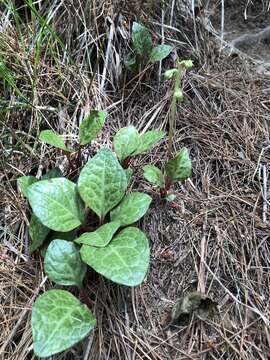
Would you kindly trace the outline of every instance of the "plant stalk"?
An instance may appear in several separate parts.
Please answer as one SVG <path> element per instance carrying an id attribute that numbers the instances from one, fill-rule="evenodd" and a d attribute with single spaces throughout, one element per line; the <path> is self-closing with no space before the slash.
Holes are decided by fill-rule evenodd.
<path id="1" fill-rule="evenodd" d="M 169 127 L 169 134 L 168 147 L 167 154 L 168 160 L 172 158 L 172 150 L 174 134 L 176 122 L 177 102 L 177 98 L 175 95 L 176 90 L 180 88 L 180 84 L 182 76 L 182 67 L 180 63 L 178 63 L 178 71 L 175 76 L 175 83 L 174 87 L 172 100 L 170 108 Z"/>

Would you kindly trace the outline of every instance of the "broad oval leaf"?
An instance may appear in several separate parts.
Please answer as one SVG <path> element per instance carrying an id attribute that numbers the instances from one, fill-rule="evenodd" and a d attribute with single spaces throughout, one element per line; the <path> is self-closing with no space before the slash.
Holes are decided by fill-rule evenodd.
<path id="1" fill-rule="evenodd" d="M 74 150 L 66 146 L 64 141 L 62 137 L 58 134 L 51 130 L 42 130 L 39 136 L 39 140 L 44 142 L 57 148 L 59 148 L 65 151 L 71 152 L 75 151 Z"/>
<path id="2" fill-rule="evenodd" d="M 128 157 L 130 155 L 137 149 L 139 142 L 139 134 L 137 130 L 134 126 L 129 126 L 121 129 L 117 132 L 114 138 L 113 142 L 114 150 L 118 157 L 120 161 L 122 161 Z"/>
<path id="3" fill-rule="evenodd" d="M 43 180 L 31 185 L 28 189 L 28 199 L 35 215 L 36 215 L 42 224 L 55 231 L 67 232 L 79 226 L 81 223 L 83 216 L 83 206 L 76 189 L 76 185 L 72 182 L 64 178 L 53 178 L 55 179 Z"/>
<path id="4" fill-rule="evenodd" d="M 117 205 L 124 195 L 127 187 L 127 179 L 124 171 L 112 151 L 106 148 L 103 148 L 91 159 L 87 163 L 82 170 L 79 177 L 78 184 L 79 193 L 85 202 L 100 218 L 103 218 L 111 209 Z"/>
<path id="5" fill-rule="evenodd" d="M 95 325 L 96 321 L 93 315 L 86 305 L 82 304 L 77 298 L 67 291 L 63 290 L 55 290 L 53 289 L 46 292 L 37 298 L 33 306 L 32 311 L 31 326 L 32 328 L 33 344 L 34 353 L 40 357 L 47 357 L 65 350 L 71 347 L 88 335 L 88 334 Z"/>
<path id="6" fill-rule="evenodd" d="M 122 227 L 124 226 L 132 224 L 139 220 L 147 211 L 151 203 L 152 199 L 149 195 L 143 193 L 135 192 L 130 192 L 122 201 L 110 214 L 111 221 L 119 221 Z"/>
<path id="7" fill-rule="evenodd" d="M 157 143 L 165 136 L 165 132 L 164 131 L 152 130 L 153 131 L 148 131 L 140 136 L 139 139 L 139 144 L 137 148 L 132 154 L 132 156 L 140 154 L 148 150 Z"/>
<path id="8" fill-rule="evenodd" d="M 160 45 L 159 45 L 153 48 L 150 55 L 150 62 L 154 62 L 163 60 L 165 58 L 172 52 L 173 48 L 172 46 L 164 44 Z"/>
<path id="9" fill-rule="evenodd" d="M 49 279 L 57 284 L 62 285 L 74 285 L 81 286 L 87 269 L 86 265 L 82 262 L 80 254 L 79 249 L 74 243 L 66 240 L 54 239 L 50 244 L 47 249 L 45 256 L 44 263 L 45 272 Z"/>
<path id="10" fill-rule="evenodd" d="M 140 57 L 148 58 L 149 55 L 152 49 L 152 38 L 150 33 L 145 27 L 140 24 L 136 22 L 133 22 L 132 31 L 132 40 L 134 49 L 138 55 L 142 56 Z"/>
<path id="11" fill-rule="evenodd" d="M 165 186 L 164 185 L 164 177 L 162 171 L 157 167 L 153 165 L 147 165 L 143 167 L 143 174 L 146 180 L 147 180 L 152 183 L 161 187 Z"/>
<path id="12" fill-rule="evenodd" d="M 172 182 L 181 181 L 183 181 L 190 177 L 192 172 L 192 162 L 191 162 L 187 148 L 183 148 L 176 156 L 176 157 L 168 161 L 165 167 L 166 172 L 167 176 L 171 177 Z"/>
<path id="13" fill-rule="evenodd" d="M 119 228 L 120 226 L 120 222 L 118 221 L 113 221 L 115 222 L 110 222 L 99 227 L 96 231 L 92 232 L 88 232 L 83 234 L 78 238 L 73 241 L 76 243 L 81 244 L 98 247 L 103 247 L 107 246 L 116 232 Z"/>
<path id="14" fill-rule="evenodd" d="M 104 124 L 105 120 L 107 116 L 107 112 L 103 111 L 96 110 L 92 110 L 84 119 L 80 125 L 79 130 L 79 135 L 80 143 L 81 145 L 85 145 L 91 142 L 97 135 L 102 128 Z"/>
<path id="15" fill-rule="evenodd" d="M 29 248 L 30 253 L 31 253 L 38 249 L 43 243 L 50 231 L 50 229 L 42 224 L 37 217 L 33 214 L 31 218 L 29 228 L 29 232 L 31 239 L 31 244 Z"/>
<path id="16" fill-rule="evenodd" d="M 97 248 L 85 245 L 83 245 L 80 251 L 83 260 L 96 271 L 114 282 L 129 286 L 135 286 L 142 283 L 146 275 L 149 264 L 150 253 L 148 241 L 144 233 L 139 229 L 132 227 L 128 227 L 123 230 L 113 238 L 109 245 L 103 248 Z"/>
<path id="17" fill-rule="evenodd" d="M 27 193 L 28 187 L 39 180 L 33 176 L 22 176 L 17 179 L 17 183 L 20 190 L 23 194 L 26 198 L 27 197 Z"/>

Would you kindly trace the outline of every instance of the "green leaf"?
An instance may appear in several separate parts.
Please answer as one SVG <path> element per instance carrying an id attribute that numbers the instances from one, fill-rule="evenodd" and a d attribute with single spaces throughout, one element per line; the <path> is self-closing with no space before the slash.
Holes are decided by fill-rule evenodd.
<path id="1" fill-rule="evenodd" d="M 127 187 L 127 179 L 124 171 L 112 151 L 103 147 L 92 159 L 90 159 L 82 170 L 78 182 L 78 187 L 80 195 L 85 202 L 100 218 L 103 218 L 111 209 L 117 205 L 124 195 Z"/>
<path id="2" fill-rule="evenodd" d="M 79 249 L 73 242 L 57 239 L 51 242 L 47 249 L 44 261 L 45 272 L 49 279 L 56 283 L 56 284 L 68 286 L 69 285 L 74 285 L 81 286 L 87 269 L 86 265 L 82 262 Z"/>
<path id="3" fill-rule="evenodd" d="M 133 22 L 132 31 L 132 36 L 133 46 L 136 53 L 142 57 L 148 58 L 149 55 L 152 49 L 152 38 L 150 32 L 143 26 L 136 22 Z"/>
<path id="4" fill-rule="evenodd" d="M 39 140 L 60 149 L 65 150 L 63 151 L 73 152 L 74 150 L 66 146 L 64 141 L 62 137 L 58 134 L 51 130 L 42 130 L 39 136 Z"/>
<path id="5" fill-rule="evenodd" d="M 139 220 L 147 211 L 151 203 L 152 199 L 149 195 L 143 193 L 135 192 L 130 192 L 122 201 L 110 214 L 111 221 L 119 221 L 121 224 L 121 226 L 124 226 L 132 224 Z"/>
<path id="6" fill-rule="evenodd" d="M 146 179 L 147 180 L 152 183 L 161 187 L 165 186 L 164 185 L 164 177 L 162 172 L 160 169 L 153 165 L 147 165 L 143 167 L 144 174 L 143 174 Z"/>
<path id="7" fill-rule="evenodd" d="M 97 135 L 102 128 L 104 124 L 105 120 L 107 116 L 107 112 L 103 111 L 93 110 L 88 114 L 90 115 L 86 116 L 80 125 L 79 130 L 79 135 L 80 143 L 81 145 L 85 145 L 89 143 L 94 139 L 95 139 Z"/>
<path id="8" fill-rule="evenodd" d="M 129 184 L 132 176 L 133 174 L 133 169 L 129 167 L 130 168 L 124 169 L 127 179 L 127 183 Z"/>
<path id="9" fill-rule="evenodd" d="M 33 347 L 35 355 L 41 357 L 47 357 L 65 350 L 71 347 L 88 335 L 90 331 L 94 326 L 96 321 L 93 315 L 86 305 L 82 304 L 77 298 L 67 291 L 63 290 L 55 290 L 53 289 L 46 292 L 37 298 L 37 299 L 33 306 L 31 322 L 33 341 Z"/>
<path id="10" fill-rule="evenodd" d="M 29 248 L 30 253 L 31 253 L 38 249 L 43 243 L 50 231 L 50 229 L 43 225 L 35 215 L 33 214 L 31 218 L 29 228 L 29 232 L 31 239 L 31 244 Z"/>
<path id="11" fill-rule="evenodd" d="M 103 248 L 95 248 L 87 245 L 83 245 L 80 251 L 81 252 L 82 260 L 92 267 L 93 269 L 107 278 L 117 283 L 129 286 L 135 286 L 140 284 L 144 280 L 149 264 L 149 258 L 150 254 L 148 241 L 144 233 L 139 229 L 132 227 L 128 227 L 123 230 L 117 235 L 113 239 L 109 244 L 109 245 Z"/>
<path id="12" fill-rule="evenodd" d="M 165 136 L 165 132 L 163 131 L 151 130 L 153 131 L 148 131 L 140 136 L 139 139 L 139 144 L 137 148 L 132 154 L 132 156 L 140 154 L 148 150 L 157 143 Z"/>
<path id="13" fill-rule="evenodd" d="M 107 246 L 116 232 L 119 228 L 120 226 L 120 222 L 118 221 L 114 221 L 103 225 L 93 232 L 88 232 L 83 234 L 78 238 L 74 240 L 75 243 L 98 247 L 103 247 Z"/>
<path id="14" fill-rule="evenodd" d="M 43 180 L 50 179 L 54 178 L 63 177 L 63 175 L 59 167 L 56 167 L 50 170 L 45 174 L 42 177 Z"/>
<path id="15" fill-rule="evenodd" d="M 176 156 L 176 157 L 168 161 L 165 167 L 166 173 L 171 179 L 173 183 L 179 181 L 183 181 L 190 177 L 192 172 L 192 163 L 189 156 L 188 150 L 184 147 Z"/>
<path id="16" fill-rule="evenodd" d="M 28 199 L 35 215 L 36 215 L 42 224 L 55 231 L 67 232 L 78 227 L 81 223 L 83 216 L 83 206 L 76 189 L 76 185 L 72 182 L 64 178 L 53 178 L 55 179 L 42 180 L 32 185 L 28 188 Z"/>
<path id="17" fill-rule="evenodd" d="M 22 176 L 17 179 L 17 183 L 20 190 L 23 194 L 26 198 L 27 196 L 27 191 L 29 186 L 38 181 L 38 179 L 33 176 Z"/>
<path id="18" fill-rule="evenodd" d="M 159 45 L 153 48 L 150 55 L 150 60 L 148 61 L 153 62 L 160 61 L 167 57 L 171 52 L 173 49 L 173 47 L 172 46 L 163 44 L 164 45 Z"/>
<path id="19" fill-rule="evenodd" d="M 139 135 L 137 129 L 133 126 L 129 126 L 121 129 L 117 132 L 113 140 L 113 142 L 114 150 L 118 157 L 120 161 L 122 161 L 128 157 L 130 155 L 137 149 L 139 142 Z"/>

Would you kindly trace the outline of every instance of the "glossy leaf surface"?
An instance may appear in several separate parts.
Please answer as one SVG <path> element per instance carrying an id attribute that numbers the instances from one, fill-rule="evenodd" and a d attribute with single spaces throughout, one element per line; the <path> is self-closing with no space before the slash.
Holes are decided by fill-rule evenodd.
<path id="1" fill-rule="evenodd" d="M 192 172 L 192 163 L 189 156 L 188 150 L 184 147 L 176 156 L 176 157 L 168 161 L 165 167 L 166 173 L 172 180 L 172 182 L 181 181 L 183 181 L 190 177 Z"/>
<path id="2" fill-rule="evenodd" d="M 99 248 L 83 245 L 80 251 L 83 260 L 96 271 L 105 277 L 117 283 L 129 286 L 136 286 L 143 282 L 149 265 L 149 246 L 148 241 L 144 233 L 139 229 L 132 227 L 128 227 L 123 230 L 113 238 L 109 245 L 103 248 Z"/>
<path id="3" fill-rule="evenodd" d="M 140 154 L 151 148 L 156 144 L 165 136 L 165 132 L 164 131 L 152 130 L 153 131 L 148 131 L 140 136 L 139 139 L 139 144 L 137 148 L 133 153 L 132 156 Z"/>
<path id="4" fill-rule="evenodd" d="M 82 262 L 78 246 L 76 246 L 73 242 L 59 239 L 54 239 L 50 244 L 47 249 L 45 256 L 44 262 L 45 272 L 49 279 L 57 284 L 62 285 L 74 285 L 81 286 L 83 280 L 86 273 L 86 265 Z"/>
<path id="5" fill-rule="evenodd" d="M 151 51 L 152 47 L 152 38 L 150 33 L 145 27 L 140 24 L 136 22 L 133 22 L 132 31 L 132 36 L 133 46 L 136 53 L 142 57 L 148 57 Z"/>
<path id="6" fill-rule="evenodd" d="M 62 137 L 58 134 L 51 130 L 42 130 L 39 136 L 39 140 L 55 147 L 69 152 L 73 152 L 74 150 L 66 146 L 64 141 Z"/>
<path id="7" fill-rule="evenodd" d="M 164 177 L 162 171 L 157 167 L 153 165 L 147 165 L 143 167 L 143 174 L 146 180 L 147 180 L 152 183 L 161 187 L 165 186 L 164 185 Z"/>
<path id="8" fill-rule="evenodd" d="M 114 150 L 118 157 L 120 161 L 122 161 L 128 157 L 130 155 L 137 149 L 139 142 L 139 135 L 137 129 L 133 126 L 129 126 L 121 129 L 117 132 L 113 140 Z"/>
<path id="9" fill-rule="evenodd" d="M 163 60 L 165 58 L 170 54 L 173 49 L 173 47 L 169 45 L 163 44 L 161 45 L 159 45 L 153 48 L 150 55 L 150 62 L 154 62 Z"/>
<path id="10" fill-rule="evenodd" d="M 81 197 L 90 208 L 101 218 L 105 216 L 111 209 L 117 205 L 124 195 L 127 187 L 127 180 L 125 172 L 110 149 L 103 148 L 91 159 L 90 159 L 82 170 L 78 182 L 78 187 Z"/>
<path id="11" fill-rule="evenodd" d="M 85 117 L 80 126 L 79 131 L 79 135 L 80 143 L 81 145 L 85 145 L 89 143 L 94 139 L 95 139 L 98 133 L 99 133 L 103 126 L 107 115 L 107 112 L 103 111 L 93 110 L 91 111 L 90 111 L 89 115 Z"/>
<path id="12" fill-rule="evenodd" d="M 128 193 L 118 206 L 110 212 L 111 221 L 119 221 L 122 226 L 130 225 L 139 220 L 147 211 L 151 203 L 152 199 L 149 195 L 143 193 L 137 192 Z"/>
<path id="13" fill-rule="evenodd" d="M 84 338 L 94 326 L 96 321 L 93 315 L 86 305 L 82 304 L 77 298 L 67 291 L 63 290 L 49 290 L 37 298 L 37 299 L 33 306 L 31 324 L 32 328 L 33 346 L 35 354 L 40 357 L 47 357 L 65 350 L 69 348 Z"/>
<path id="14" fill-rule="evenodd" d="M 96 231 L 92 232 L 87 232 L 83 234 L 73 242 L 80 244 L 88 245 L 98 247 L 105 247 L 109 243 L 116 232 L 119 228 L 120 226 L 120 222 L 116 221 L 112 222 L 110 222 L 99 227 Z"/>
<path id="15" fill-rule="evenodd" d="M 43 225 L 53 230 L 65 232 L 72 230 L 80 225 L 83 217 L 83 206 L 76 190 L 76 185 L 72 182 L 64 178 L 53 178 L 55 179 L 43 180 L 31 185 L 28 189 L 28 199 L 35 215 L 36 215 Z"/>

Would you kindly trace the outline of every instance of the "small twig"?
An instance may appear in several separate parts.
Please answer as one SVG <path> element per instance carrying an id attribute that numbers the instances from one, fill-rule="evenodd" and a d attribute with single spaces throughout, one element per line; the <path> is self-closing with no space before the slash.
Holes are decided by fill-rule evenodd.
<path id="1" fill-rule="evenodd" d="M 266 165 L 262 165 L 262 169 L 263 183 L 263 187 L 262 191 L 263 197 L 263 215 L 262 213 L 263 219 L 263 223 L 267 223 L 267 215 L 268 209 L 267 192 L 267 179 L 268 181 L 267 170 Z"/>
<path id="2" fill-rule="evenodd" d="M 207 211 L 205 214 L 205 219 L 203 225 L 203 232 L 201 242 L 200 262 L 200 264 L 198 276 L 198 289 L 196 289 L 204 294 L 205 292 L 205 268 L 204 264 L 205 256 L 206 243 L 207 225 Z"/>
<path id="3" fill-rule="evenodd" d="M 172 96 L 172 100 L 170 109 L 169 126 L 168 146 L 167 153 L 168 159 L 172 159 L 172 151 L 173 141 L 175 129 L 176 122 L 177 102 L 177 98 L 175 95 L 176 89 L 177 91 L 180 87 L 180 83 L 182 76 L 182 70 L 183 70 L 181 65 L 178 61 L 178 70 L 175 77 L 175 81 L 174 88 Z"/>

